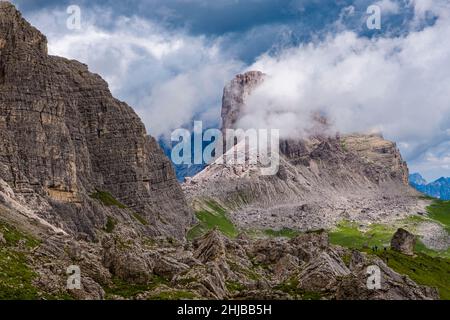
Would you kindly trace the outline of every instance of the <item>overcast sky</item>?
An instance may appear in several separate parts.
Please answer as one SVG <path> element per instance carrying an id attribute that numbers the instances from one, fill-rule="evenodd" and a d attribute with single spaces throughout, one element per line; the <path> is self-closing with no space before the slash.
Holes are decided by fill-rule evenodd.
<path id="1" fill-rule="evenodd" d="M 114 95 L 130 104 L 143 119 L 149 133 L 156 136 L 168 135 L 173 129 L 188 125 L 194 120 L 205 120 L 210 126 L 219 125 L 222 87 L 238 73 L 255 69 L 268 73 L 269 79 L 252 97 L 245 118 L 240 122 L 243 127 L 281 127 L 283 136 L 298 136 L 308 129 L 309 114 L 313 111 L 323 112 L 332 120 L 333 129 L 343 132 L 381 132 L 386 138 L 397 142 L 412 172 L 420 171 L 428 180 L 450 175 L 450 28 L 450 5 L 448 0 L 339 0 L 335 1 L 305 0 L 129 0 L 115 1 L 15 0 L 16 4 L 29 21 L 49 37 L 49 53 L 76 59 L 88 64 L 91 71 L 98 73 L 107 80 Z M 371 30 L 366 27 L 367 7 L 374 4 L 381 8 L 381 30 Z M 68 5 L 78 5 L 81 9 L 81 30 L 71 30 L 66 27 Z"/>

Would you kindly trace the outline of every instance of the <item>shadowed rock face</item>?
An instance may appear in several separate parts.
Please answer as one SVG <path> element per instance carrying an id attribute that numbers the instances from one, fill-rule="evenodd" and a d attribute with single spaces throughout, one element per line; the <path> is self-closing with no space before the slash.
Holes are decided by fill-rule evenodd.
<path id="1" fill-rule="evenodd" d="M 219 161 L 207 167 L 184 184 L 184 188 L 189 198 L 195 203 L 204 198 L 214 198 L 232 211 L 233 221 L 243 228 L 254 228 L 271 229 L 290 228 L 301 230 L 329 228 L 342 219 L 356 220 L 362 222 L 387 222 L 401 218 L 408 214 L 417 212 L 423 206 L 417 202 L 417 193 L 408 186 L 408 169 L 395 143 L 385 140 L 381 135 L 355 134 L 348 135 L 332 134 L 327 119 L 318 114 L 304 114 L 311 119 L 313 130 L 305 137 L 280 140 L 280 164 L 278 173 L 273 176 L 261 176 L 260 171 L 262 164 L 224 165 Z M 245 107 L 246 100 L 267 76 L 260 72 L 253 71 L 237 76 L 225 87 L 222 110 L 222 131 L 229 128 L 234 128 Z M 238 154 L 247 155 L 244 143 L 239 143 L 234 148 Z"/>
<path id="2" fill-rule="evenodd" d="M 10 3 L 0 2 L 0 178 L 10 186 L 12 192 L 2 198 L 16 202 L 67 232 L 75 234 L 85 234 L 90 238 L 95 238 L 95 229 L 104 227 L 107 215 L 121 221 L 128 221 L 150 236 L 163 235 L 179 238 L 184 237 L 185 228 L 190 224 L 192 217 L 170 163 L 153 138 L 148 136 L 143 124 L 131 107 L 112 97 L 107 84 L 100 76 L 90 73 L 86 65 L 58 57 L 47 55 L 47 44 L 46 37 L 24 20 L 19 12 Z M 97 190 L 106 191 L 130 209 L 106 208 L 88 196 Z M 132 218 L 134 212 L 149 222 L 145 226 Z"/>

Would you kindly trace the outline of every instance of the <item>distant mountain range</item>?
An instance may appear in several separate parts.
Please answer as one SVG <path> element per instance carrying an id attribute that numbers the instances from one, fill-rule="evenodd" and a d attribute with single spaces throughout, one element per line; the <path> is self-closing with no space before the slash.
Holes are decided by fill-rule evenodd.
<path id="1" fill-rule="evenodd" d="M 184 182 L 185 178 L 194 176 L 205 168 L 206 164 L 176 164 L 172 163 L 173 167 L 174 167 L 177 179 L 180 182 Z M 171 142 L 167 142 L 164 138 L 158 140 L 160 146 L 169 159 L 171 159 L 172 147 Z M 192 149 L 192 158 L 194 157 Z M 204 144 L 203 148 L 206 146 Z"/>
<path id="2" fill-rule="evenodd" d="M 410 184 L 412 186 L 419 191 L 425 194 L 439 199 L 446 200 L 450 200 L 450 178 L 443 177 L 433 182 L 429 183 L 418 173 L 414 173 L 409 176 Z"/>

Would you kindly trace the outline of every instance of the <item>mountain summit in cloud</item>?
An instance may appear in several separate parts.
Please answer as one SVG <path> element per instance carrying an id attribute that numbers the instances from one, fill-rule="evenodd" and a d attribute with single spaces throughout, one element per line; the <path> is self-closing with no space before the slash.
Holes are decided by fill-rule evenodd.
<path id="1" fill-rule="evenodd" d="M 244 164 L 236 166 L 214 162 L 183 184 L 184 189 L 191 201 L 198 204 L 210 198 L 231 209 L 234 220 L 241 228 L 268 228 L 277 230 L 285 228 L 293 228 L 297 230 L 328 229 L 343 219 L 350 219 L 362 222 L 386 221 L 416 212 L 420 207 L 416 192 L 408 186 L 408 169 L 395 143 L 386 140 L 378 135 L 356 134 L 347 135 L 331 134 L 322 125 L 317 127 L 299 138 L 284 138 L 279 142 L 280 154 L 280 165 L 278 173 L 272 176 L 262 176 L 258 168 L 261 164 Z M 222 130 L 237 128 L 248 107 L 248 103 L 259 88 L 268 88 L 263 84 L 271 77 L 255 70 L 237 76 L 226 86 L 223 93 L 222 122 Z M 235 147 L 238 154 L 248 154 L 244 140 Z M 310 118 L 310 114 L 305 114 L 304 118 Z M 311 125 L 316 123 L 311 119 Z"/>

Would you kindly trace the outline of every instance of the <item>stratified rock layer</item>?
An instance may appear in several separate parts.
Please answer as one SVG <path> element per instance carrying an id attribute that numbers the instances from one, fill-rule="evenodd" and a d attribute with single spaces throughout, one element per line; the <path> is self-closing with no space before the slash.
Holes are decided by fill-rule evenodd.
<path id="1" fill-rule="evenodd" d="M 26 214 L 35 214 L 67 232 L 79 235 L 84 233 L 90 238 L 95 238 L 95 229 L 105 226 L 107 216 L 134 224 L 150 235 L 165 235 L 181 239 L 192 218 L 169 161 L 164 155 L 154 139 L 146 134 L 145 127 L 132 108 L 112 97 L 107 84 L 100 76 L 89 72 L 87 66 L 78 62 L 48 55 L 46 38 L 21 17 L 20 13 L 9 3 L 0 1 L 0 178 L 11 187 L 12 193 L 7 196 L 30 210 Z M 126 206 L 127 210 L 106 208 L 88 196 L 98 191 L 106 191 Z M 137 214 L 148 222 L 143 224 L 132 217 Z"/>

